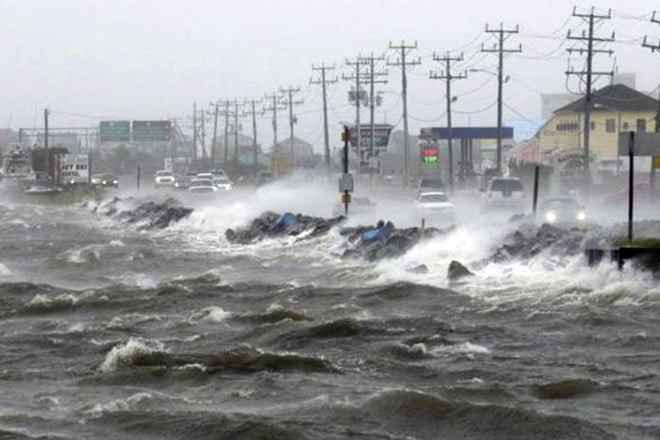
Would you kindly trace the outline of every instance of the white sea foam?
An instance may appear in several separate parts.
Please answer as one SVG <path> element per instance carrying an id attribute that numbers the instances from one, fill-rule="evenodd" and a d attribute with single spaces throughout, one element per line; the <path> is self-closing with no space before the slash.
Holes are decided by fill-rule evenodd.
<path id="1" fill-rule="evenodd" d="M 160 341 L 154 340 L 148 340 L 140 338 L 131 338 L 124 344 L 113 347 L 107 355 L 102 363 L 99 367 L 99 371 L 106 373 L 115 371 L 125 365 L 130 365 L 135 358 L 139 356 L 156 352 L 161 352 L 166 351 L 164 346 Z"/>
<path id="2" fill-rule="evenodd" d="M 86 415 L 91 418 L 98 418 L 107 413 L 142 410 L 148 409 L 155 398 L 154 394 L 147 392 L 140 392 L 123 399 L 118 399 L 112 400 L 106 403 L 101 403 L 95 404 L 92 408 L 85 411 Z"/>
<path id="3" fill-rule="evenodd" d="M 455 353 L 478 354 L 488 354 L 492 352 L 489 349 L 483 346 L 476 344 L 474 344 L 468 341 L 460 344 L 440 346 L 435 348 L 430 351 L 432 355 L 440 355 L 448 353 Z"/>
<path id="4" fill-rule="evenodd" d="M 0 276 L 4 276 L 11 275 L 12 273 L 11 271 L 5 264 L 1 263 L 0 264 Z"/>
<path id="5" fill-rule="evenodd" d="M 200 321 L 204 321 L 208 322 L 219 323 L 224 321 L 231 316 L 231 313 L 226 311 L 218 306 L 209 306 L 195 313 L 192 317 L 193 320 Z"/>

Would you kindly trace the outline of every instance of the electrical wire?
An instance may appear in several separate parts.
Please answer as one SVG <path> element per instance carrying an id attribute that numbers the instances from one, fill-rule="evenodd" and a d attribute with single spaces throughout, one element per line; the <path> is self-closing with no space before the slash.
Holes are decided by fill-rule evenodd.
<path id="1" fill-rule="evenodd" d="M 485 107 L 477 110 L 470 111 L 466 111 L 452 110 L 453 113 L 462 114 L 475 114 L 482 113 L 488 110 L 497 104 L 497 99 L 495 99 L 492 103 Z"/>

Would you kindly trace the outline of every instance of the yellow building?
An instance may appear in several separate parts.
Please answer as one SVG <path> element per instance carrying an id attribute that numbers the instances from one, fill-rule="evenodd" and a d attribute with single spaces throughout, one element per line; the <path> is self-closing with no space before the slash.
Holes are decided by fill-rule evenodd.
<path id="1" fill-rule="evenodd" d="M 634 131 L 655 131 L 655 115 L 659 112 L 658 100 L 621 84 L 614 84 L 593 92 L 590 129 L 590 154 L 594 170 L 602 171 L 613 170 L 619 162 L 617 148 L 619 132 Z M 556 158 L 571 152 L 584 151 L 584 121 L 585 99 L 584 97 L 554 111 L 553 115 L 541 128 L 538 133 L 540 143 L 541 155 L 551 162 Z"/>

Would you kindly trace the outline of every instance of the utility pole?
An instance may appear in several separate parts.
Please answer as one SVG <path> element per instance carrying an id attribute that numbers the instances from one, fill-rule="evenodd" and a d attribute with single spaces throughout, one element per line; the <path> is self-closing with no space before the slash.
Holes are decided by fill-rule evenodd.
<path id="1" fill-rule="evenodd" d="M 197 112 L 196 103 L 193 103 L 193 135 L 192 154 L 192 158 L 193 168 L 196 168 L 197 156 L 197 137 L 198 133 L 197 128 Z"/>
<path id="2" fill-rule="evenodd" d="M 586 87 L 584 101 L 584 166 L 585 178 L 590 179 L 590 142 L 591 120 L 592 101 L 593 95 L 592 91 L 593 75 L 613 75 L 613 72 L 593 72 L 593 55 L 600 53 L 614 54 L 611 49 L 597 49 L 593 46 L 598 43 L 614 42 L 614 32 L 610 38 L 598 37 L 594 36 L 594 26 L 600 21 L 611 18 L 611 11 L 606 15 L 596 15 L 593 6 L 588 14 L 581 13 L 577 13 L 575 6 L 573 12 L 573 17 L 578 17 L 584 21 L 588 27 L 586 35 L 584 29 L 579 36 L 572 35 L 569 28 L 567 36 L 567 40 L 574 40 L 586 43 L 586 48 L 582 47 L 578 48 L 567 48 L 568 54 L 577 53 L 581 55 L 586 54 L 586 70 L 576 71 L 571 67 L 566 72 L 567 76 L 576 75 L 581 78 L 586 75 Z"/>
<path id="3" fill-rule="evenodd" d="M 433 60 L 438 62 L 445 63 L 445 70 L 438 74 L 430 71 L 430 79 L 444 79 L 446 82 L 446 105 L 447 127 L 448 136 L 447 140 L 448 144 L 448 151 L 449 165 L 448 172 L 449 176 L 448 180 L 450 191 L 450 193 L 453 193 L 453 158 L 451 104 L 453 98 L 451 92 L 451 81 L 468 78 L 466 73 L 455 75 L 451 73 L 451 65 L 452 61 L 458 62 L 462 62 L 464 59 L 462 54 L 456 57 L 451 57 L 448 51 L 443 58 L 433 53 Z"/>
<path id="4" fill-rule="evenodd" d="M 238 121 L 239 111 L 238 103 L 235 101 L 233 117 L 234 115 L 234 157 L 235 167 L 238 168 L 239 160 L 239 148 L 238 143 L 239 125 Z"/>
<path id="5" fill-rule="evenodd" d="M 657 156 L 653 156 L 651 161 L 650 180 L 650 191 L 652 196 L 655 189 L 656 172 L 655 165 L 656 160 Z M 655 126 L 654 128 L 656 133 L 660 133 L 660 90 L 659 88 L 658 106 L 655 117 Z M 642 44 L 643 47 L 650 48 L 652 52 L 656 52 L 660 53 L 660 41 L 656 44 L 652 44 L 648 43 L 646 34 Z M 650 21 L 657 24 L 660 24 L 660 19 L 656 19 L 656 11 L 654 11 L 652 17 Z"/>
<path id="6" fill-rule="evenodd" d="M 261 100 L 245 100 L 245 105 L 250 104 L 251 108 L 252 121 L 253 141 L 252 143 L 253 151 L 254 168 L 255 178 L 257 177 L 259 168 L 258 157 L 257 129 L 256 116 L 256 104 L 261 102 Z M 244 112 L 243 116 L 248 116 Z"/>
<path id="7" fill-rule="evenodd" d="M 503 69 L 504 53 L 517 53 L 522 52 L 522 48 L 521 44 L 517 49 L 505 49 L 504 43 L 510 34 L 517 34 L 520 28 L 516 25 L 515 29 L 504 29 L 502 22 L 499 27 L 491 30 L 487 24 L 484 32 L 498 35 L 498 43 L 492 48 L 485 48 L 482 43 L 481 52 L 489 52 L 498 53 L 498 86 L 497 109 L 497 133 L 496 168 L 498 176 L 502 174 L 502 160 L 503 114 L 502 105 L 503 107 Z"/>
<path id="8" fill-rule="evenodd" d="M 323 109 L 324 125 L 324 150 L 327 174 L 330 175 L 331 170 L 330 161 L 330 154 L 327 111 L 327 92 L 326 85 L 336 83 L 338 80 L 336 76 L 334 80 L 328 80 L 325 73 L 329 70 L 334 70 L 335 66 L 327 66 L 323 64 L 319 67 L 312 66 L 312 71 L 321 71 L 321 76 L 320 80 L 310 80 L 310 84 L 321 84 L 322 86 Z"/>
<path id="9" fill-rule="evenodd" d="M 201 131 L 200 138 L 202 150 L 202 160 L 206 162 L 207 156 L 207 154 L 205 146 L 205 122 L 206 118 L 204 110 L 201 110 L 201 118 L 200 116 L 201 122 Z"/>
<path id="10" fill-rule="evenodd" d="M 656 52 L 660 53 L 660 41 L 656 44 L 652 44 L 647 41 L 647 37 L 645 34 L 642 46 L 651 49 L 652 53 Z M 655 132 L 660 132 L 660 88 L 659 90 L 659 106 L 655 118 Z M 650 21 L 657 24 L 660 24 L 660 19 L 656 18 L 656 11 L 654 11 L 652 17 Z"/>
<path id="11" fill-rule="evenodd" d="M 291 162 L 292 170 L 296 168 L 296 162 L 294 148 L 294 123 L 298 121 L 294 118 L 293 111 L 293 104 L 302 104 L 302 100 L 293 101 L 293 94 L 300 92 L 300 87 L 294 88 L 290 86 L 289 88 L 280 88 L 280 92 L 285 95 L 284 100 L 289 109 L 290 142 L 290 146 Z"/>
<path id="12" fill-rule="evenodd" d="M 271 101 L 271 105 L 263 110 L 266 111 L 272 111 L 272 117 L 273 139 L 273 151 L 277 143 L 277 110 L 283 110 L 286 108 L 278 104 L 279 95 L 275 94 L 270 95 L 266 94 L 264 98 Z"/>
<path id="13" fill-rule="evenodd" d="M 389 46 L 390 49 L 400 51 L 400 58 L 391 63 L 389 62 L 386 64 L 394 66 L 400 66 L 402 74 L 402 94 L 403 110 L 404 134 L 404 167 L 406 179 L 406 185 L 407 187 L 410 174 L 409 163 L 409 152 L 410 148 L 409 143 L 408 118 L 407 111 L 407 86 L 406 65 L 417 65 L 421 64 L 421 60 L 418 58 L 410 61 L 406 61 L 406 51 L 418 48 L 417 47 L 417 42 L 413 45 L 406 45 L 404 41 L 402 41 L 401 45 L 393 45 L 390 41 Z"/>
<path id="14" fill-rule="evenodd" d="M 229 119 L 230 115 L 229 106 L 234 102 L 232 101 L 226 100 L 222 103 L 224 103 L 224 107 L 223 116 L 225 117 L 224 140 L 223 164 L 225 167 L 228 162 L 229 138 Z"/>
<path id="15" fill-rule="evenodd" d="M 48 118 L 50 112 L 48 108 L 44 108 L 44 145 L 46 156 L 46 170 L 50 175 L 50 171 L 54 172 L 52 176 L 53 182 L 55 182 L 55 178 L 54 167 L 52 171 L 51 169 L 50 157 L 49 144 L 49 129 L 48 122 L 49 122 Z"/>
<path id="16" fill-rule="evenodd" d="M 215 165 L 216 155 L 217 132 L 218 120 L 219 106 L 219 102 L 216 102 L 213 104 L 214 108 L 214 118 L 213 135 L 211 155 L 211 159 L 212 167 L 216 166 Z"/>
<path id="17" fill-rule="evenodd" d="M 370 135 L 369 158 L 369 171 L 371 183 L 373 187 L 373 168 L 370 161 L 375 157 L 375 153 L 374 149 L 375 143 L 375 125 L 374 121 L 376 100 L 376 94 L 374 88 L 375 84 L 385 84 L 387 80 L 376 80 L 375 76 L 383 76 L 387 75 L 387 72 L 375 72 L 375 60 L 384 61 L 385 57 L 375 57 L 373 52 L 370 57 L 361 58 L 368 63 L 369 69 L 368 75 L 369 77 L 370 90 L 368 99 L 370 111 Z"/>
<path id="18" fill-rule="evenodd" d="M 355 73 L 350 75 L 342 75 L 342 80 L 355 81 L 355 93 L 349 92 L 349 102 L 355 102 L 356 110 L 356 127 L 355 131 L 356 141 L 356 150 L 358 159 L 356 167 L 357 171 L 357 178 L 359 179 L 361 168 L 362 157 L 361 142 L 360 108 L 362 102 L 366 101 L 366 94 L 361 89 L 361 81 L 364 75 L 361 70 L 361 66 L 366 65 L 361 55 L 360 55 L 354 60 L 356 61 L 346 60 L 346 65 L 355 67 Z"/>

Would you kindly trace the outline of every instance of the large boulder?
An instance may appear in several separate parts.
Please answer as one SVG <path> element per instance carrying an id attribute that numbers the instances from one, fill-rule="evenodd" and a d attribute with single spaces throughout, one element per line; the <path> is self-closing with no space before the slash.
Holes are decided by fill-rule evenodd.
<path id="1" fill-rule="evenodd" d="M 331 228 L 345 219 L 343 216 L 327 219 L 299 214 L 295 214 L 288 212 L 282 215 L 271 211 L 263 213 L 260 217 L 253 220 L 247 227 L 235 230 L 230 228 L 225 232 L 225 236 L 228 241 L 239 244 L 247 244 L 262 240 L 267 237 L 286 236 L 297 236 L 309 230 L 309 237 L 315 237 L 327 233 Z"/>
<path id="2" fill-rule="evenodd" d="M 451 281 L 458 280 L 470 276 L 474 276 L 474 274 L 462 264 L 456 260 L 452 260 L 449 265 L 448 269 L 447 278 Z"/>

